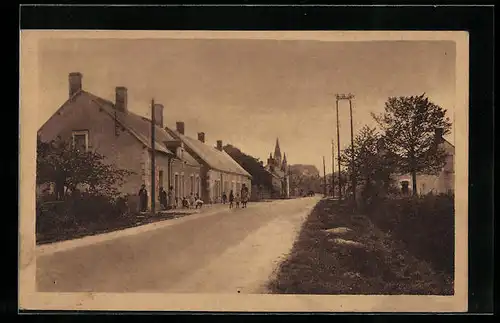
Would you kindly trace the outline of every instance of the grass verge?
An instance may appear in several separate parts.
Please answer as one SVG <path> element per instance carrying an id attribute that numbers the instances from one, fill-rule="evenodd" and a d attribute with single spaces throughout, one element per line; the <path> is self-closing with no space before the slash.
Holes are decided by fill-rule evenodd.
<path id="1" fill-rule="evenodd" d="M 268 285 L 269 292 L 279 294 L 339 294 L 392 295 L 453 295 L 453 278 L 445 273 L 435 271 L 430 263 L 417 258 L 408 251 L 405 245 L 374 225 L 368 217 L 360 214 L 354 214 L 344 205 L 332 200 L 324 199 L 316 205 L 302 229 L 289 256 L 279 267 L 274 279 Z M 343 233 L 334 233 L 325 231 L 333 228 L 347 228 L 351 230 Z M 359 244 L 349 243 L 350 240 Z"/>
<path id="2" fill-rule="evenodd" d="M 100 221 L 85 223 L 78 223 L 73 221 L 55 226 L 52 226 L 51 229 L 47 229 L 36 233 L 36 244 L 40 245 L 69 240 L 102 234 L 125 229 L 140 226 L 151 223 L 178 218 L 191 214 L 192 213 L 180 212 L 171 212 L 169 213 L 159 213 L 155 216 L 148 215 L 134 214 L 123 216 L 119 218 L 107 219 L 103 219 Z"/>

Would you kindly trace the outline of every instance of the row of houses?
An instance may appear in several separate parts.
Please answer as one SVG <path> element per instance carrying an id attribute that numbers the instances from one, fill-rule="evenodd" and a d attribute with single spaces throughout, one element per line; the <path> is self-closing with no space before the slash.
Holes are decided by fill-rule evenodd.
<path id="1" fill-rule="evenodd" d="M 106 100 L 83 89 L 83 77 L 80 72 L 69 73 L 69 97 L 55 113 L 39 128 L 38 135 L 43 142 L 50 142 L 58 137 L 72 140 L 73 144 L 86 151 L 93 150 L 106 157 L 107 162 L 134 172 L 119 189 L 124 194 L 136 195 L 142 183 L 151 188 L 151 160 L 153 148 L 155 152 L 155 191 L 158 192 L 160 187 L 168 188 L 173 186 L 175 198 L 198 194 L 207 203 L 215 203 L 220 201 L 223 192 L 239 191 L 244 183 L 250 189 L 252 176 L 224 151 L 222 140 L 218 140 L 215 147 L 205 143 L 205 132 L 198 132 L 195 139 L 186 134 L 186 125 L 181 121 L 176 122 L 176 128 L 172 129 L 164 125 L 162 104 L 155 104 L 155 143 L 151 145 L 151 119 L 136 114 L 129 110 L 127 88 L 120 86 L 115 88 L 115 101 Z"/>

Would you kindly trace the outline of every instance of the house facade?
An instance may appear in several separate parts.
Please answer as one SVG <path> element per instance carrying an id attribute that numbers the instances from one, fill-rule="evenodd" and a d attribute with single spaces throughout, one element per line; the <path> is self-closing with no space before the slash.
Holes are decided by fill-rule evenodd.
<path id="1" fill-rule="evenodd" d="M 435 140 L 438 146 L 446 152 L 446 158 L 445 165 L 437 175 L 423 174 L 417 174 L 417 194 L 422 195 L 431 193 L 435 194 L 446 193 L 453 193 L 454 191 L 455 178 L 454 165 L 455 147 L 449 142 L 443 138 L 443 129 L 436 129 L 435 136 Z M 399 184 L 400 188 L 407 187 L 410 192 L 412 188 L 412 178 L 411 174 L 396 175 L 396 179 Z"/>
<path id="2" fill-rule="evenodd" d="M 216 147 L 205 144 L 205 132 L 199 132 L 196 139 L 186 135 L 184 122 L 178 121 L 174 130 L 165 126 L 165 131 L 171 136 L 178 145 L 182 145 L 187 152 L 201 165 L 200 176 L 200 188 L 201 192 L 200 196 L 205 203 L 221 203 L 223 193 L 229 194 L 232 189 L 235 194 L 241 191 L 243 183 L 251 192 L 252 176 L 223 150 L 222 140 L 218 140 Z"/>
<path id="3" fill-rule="evenodd" d="M 185 196 L 190 193 L 200 191 L 201 183 L 201 165 L 187 152 L 181 144 L 167 148 L 168 143 L 176 140 L 163 129 L 163 105 L 157 103 L 154 107 L 156 118 L 154 127 L 155 131 L 155 139 L 154 148 L 151 142 L 151 120 L 131 112 L 128 105 L 128 92 L 126 87 L 115 87 L 115 102 L 104 99 L 84 90 L 82 86 L 83 77 L 81 73 L 69 73 L 69 97 L 63 104 L 42 126 L 37 133 L 39 137 L 44 143 L 59 138 L 69 140 L 86 151 L 91 150 L 105 156 L 106 162 L 131 171 L 135 173 L 125 179 L 125 183 L 119 187 L 120 192 L 135 198 L 141 186 L 145 184 L 149 194 L 151 194 L 151 161 L 153 148 L 155 152 L 155 190 L 156 200 L 159 201 L 159 188 L 163 187 L 167 190 L 176 183 L 175 197 Z"/>

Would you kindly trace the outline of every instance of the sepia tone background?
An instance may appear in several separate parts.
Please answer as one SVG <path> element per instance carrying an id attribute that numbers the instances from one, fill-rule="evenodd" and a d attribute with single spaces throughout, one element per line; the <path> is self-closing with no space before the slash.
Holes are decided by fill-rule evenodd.
<path id="1" fill-rule="evenodd" d="M 468 40 L 466 32 L 215 32 L 49 32 L 23 31 L 21 37 L 21 162 L 20 176 L 22 198 L 20 217 L 20 307 L 51 309 L 215 310 L 280 311 L 466 311 L 467 279 L 467 184 L 467 180 Z M 83 87 L 106 98 L 113 98 L 114 86 L 123 85 L 129 88 L 131 109 L 146 116 L 151 97 L 165 105 L 166 124 L 170 125 L 179 120 L 186 121 L 186 132 L 206 131 L 208 143 L 221 139 L 263 159 L 267 157 L 277 136 L 291 163 L 311 163 L 320 168 L 321 154 L 329 155 L 334 121 L 334 95 L 338 92 L 351 92 L 357 95 L 354 105 L 355 129 L 370 122 L 370 112 L 381 112 L 388 96 L 426 93 L 435 102 L 446 109 L 455 126 L 448 140 L 456 146 L 456 253 L 455 296 L 349 296 L 205 295 L 72 294 L 36 293 L 34 286 L 36 252 L 34 234 L 34 198 L 36 130 L 61 105 L 61 99 L 67 96 L 66 75 L 73 71 L 83 72 Z M 350 138 L 347 126 L 341 128 L 341 138 Z M 306 65 L 300 59 L 310 56 L 312 52 L 315 57 Z M 214 98 L 223 103 L 211 107 Z M 217 118 L 206 117 L 217 110 Z M 349 118 L 346 109 L 342 118 Z"/>

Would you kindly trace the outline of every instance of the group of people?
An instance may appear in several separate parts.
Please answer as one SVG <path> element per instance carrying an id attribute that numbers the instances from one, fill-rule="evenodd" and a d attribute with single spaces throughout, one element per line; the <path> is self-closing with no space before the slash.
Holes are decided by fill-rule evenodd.
<path id="1" fill-rule="evenodd" d="M 180 201 L 182 208 L 201 208 L 204 202 L 201 199 L 198 194 L 191 193 L 189 197 L 182 197 L 180 200 L 179 197 L 174 197 L 174 190 L 171 185 L 167 194 L 163 187 L 160 187 L 159 192 L 159 199 L 161 210 L 174 209 L 179 206 Z M 138 194 L 139 195 L 140 209 L 141 212 L 146 212 L 148 203 L 148 193 L 145 184 L 142 184 L 141 188 Z"/>
<path id="2" fill-rule="evenodd" d="M 241 203 L 241 208 L 246 208 L 247 206 L 248 201 L 249 197 L 249 192 L 248 187 L 244 184 L 243 184 L 240 192 L 235 195 L 232 189 L 231 191 L 230 189 L 229 198 L 224 191 L 223 195 L 222 193 L 222 200 L 223 204 L 229 203 L 229 208 L 235 208 L 233 207 L 239 208 Z"/>

